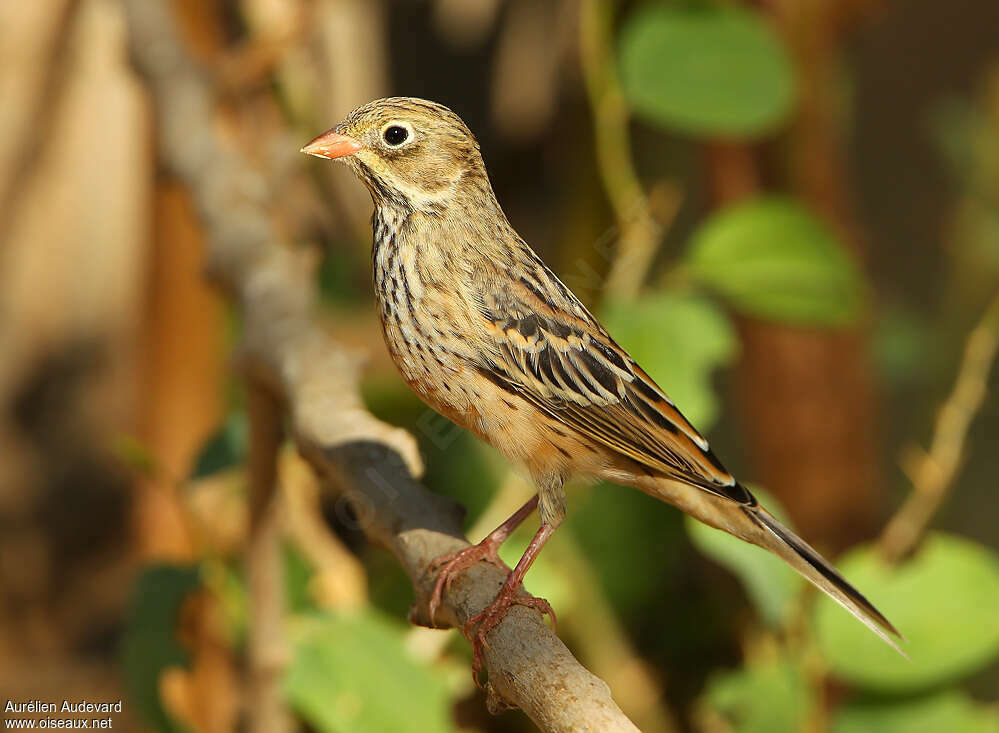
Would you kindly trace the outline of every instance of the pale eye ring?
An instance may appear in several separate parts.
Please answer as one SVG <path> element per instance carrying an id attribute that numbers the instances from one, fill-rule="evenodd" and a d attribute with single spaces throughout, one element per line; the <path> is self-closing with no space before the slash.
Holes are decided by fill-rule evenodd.
<path id="1" fill-rule="evenodd" d="M 410 137 L 410 131 L 404 126 L 397 124 L 391 124 L 384 129 L 382 135 L 384 141 L 391 147 L 398 147 L 405 143 Z"/>

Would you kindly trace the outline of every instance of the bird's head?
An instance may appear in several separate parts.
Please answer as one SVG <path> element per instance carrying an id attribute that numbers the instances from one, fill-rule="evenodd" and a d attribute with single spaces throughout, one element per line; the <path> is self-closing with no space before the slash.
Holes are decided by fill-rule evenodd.
<path id="1" fill-rule="evenodd" d="M 460 117 L 442 105 L 416 98 L 392 97 L 373 101 L 354 110 L 337 126 L 319 136 L 302 148 L 304 153 L 346 163 L 368 187 L 377 204 L 403 206 L 414 210 L 438 208 L 465 192 L 482 188 L 485 173 L 477 141 Z"/>

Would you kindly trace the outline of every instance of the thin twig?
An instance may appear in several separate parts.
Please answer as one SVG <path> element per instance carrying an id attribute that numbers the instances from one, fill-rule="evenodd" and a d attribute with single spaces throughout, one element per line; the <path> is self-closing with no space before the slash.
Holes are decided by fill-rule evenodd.
<path id="1" fill-rule="evenodd" d="M 605 294 L 611 298 L 624 299 L 633 297 L 641 288 L 659 243 L 680 207 L 681 197 L 674 187 L 663 184 L 654 189 L 654 208 L 643 190 L 633 165 L 630 141 L 628 107 L 618 82 L 612 52 L 611 34 L 612 6 L 605 0 L 583 0 L 580 7 L 580 54 L 585 83 L 594 118 L 597 158 L 604 189 L 614 211 L 619 235 L 616 255 L 605 283 Z"/>
<path id="2" fill-rule="evenodd" d="M 397 556 L 414 585 L 416 600 L 411 616 L 419 623 L 428 624 L 427 602 L 436 576 L 428 569 L 437 556 L 467 546 L 461 532 L 461 512 L 455 504 L 430 492 L 415 479 L 422 469 L 412 436 L 375 419 L 363 406 L 358 390 L 359 360 L 339 347 L 316 322 L 313 280 L 307 258 L 284 246 L 266 212 L 268 188 L 243 157 L 224 147 L 213 124 L 212 98 L 204 78 L 184 50 L 163 0 L 129 0 L 125 1 L 135 61 L 151 90 L 159 125 L 160 154 L 166 166 L 190 186 L 209 235 L 209 272 L 229 291 L 240 307 L 244 326 L 241 363 L 280 395 L 289 412 L 289 429 L 299 449 L 322 478 L 345 496 L 353 512 L 341 514 Z M 517 605 L 491 633 L 485 655 L 491 706 L 518 705 L 545 731 L 637 731 L 612 700 L 607 685 L 582 667 L 534 610 Z M 506 576 L 500 569 L 481 562 L 456 579 L 438 614 L 440 622 L 459 627 L 493 600 Z"/>
<path id="3" fill-rule="evenodd" d="M 284 580 L 278 495 L 276 491 L 278 452 L 282 437 L 282 407 L 276 395 L 251 377 L 248 386 L 247 402 L 249 421 L 248 489 L 249 499 L 249 532 L 246 555 L 251 615 L 248 649 L 248 687 L 249 729 L 251 733 L 285 733 L 292 730 L 292 721 L 282 696 L 281 682 L 287 655 L 283 625 L 284 605 Z"/>
<path id="4" fill-rule="evenodd" d="M 961 465 L 968 428 L 983 404 L 986 396 L 988 379 L 999 348 L 999 292 L 986 309 L 981 319 L 969 334 L 952 391 L 939 410 L 929 450 L 925 452 L 915 447 L 906 463 L 906 471 L 913 484 L 913 491 L 886 526 L 879 541 L 882 552 L 891 561 L 900 560 L 915 548 L 934 515 L 944 501 Z"/>

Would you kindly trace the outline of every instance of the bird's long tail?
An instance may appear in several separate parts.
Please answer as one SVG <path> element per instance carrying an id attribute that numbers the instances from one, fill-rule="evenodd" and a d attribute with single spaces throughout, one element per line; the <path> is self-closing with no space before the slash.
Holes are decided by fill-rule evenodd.
<path id="1" fill-rule="evenodd" d="M 882 613 L 855 588 L 826 560 L 803 540 L 780 522 L 758 503 L 748 490 L 737 484 L 728 497 L 681 481 L 655 479 L 635 481 L 634 485 L 677 506 L 701 521 L 769 551 L 781 558 L 800 574 L 842 606 L 893 648 L 907 658 L 890 634 L 900 639 L 905 639 Z"/>
<path id="2" fill-rule="evenodd" d="M 907 657 L 889 635 L 902 639 L 903 637 L 881 612 L 856 589 L 828 562 L 816 551 L 792 531 L 783 525 L 759 504 L 753 506 L 743 505 L 738 507 L 745 516 L 763 530 L 758 542 L 755 536 L 751 541 L 779 556 L 798 572 L 848 611 L 902 655 Z"/>

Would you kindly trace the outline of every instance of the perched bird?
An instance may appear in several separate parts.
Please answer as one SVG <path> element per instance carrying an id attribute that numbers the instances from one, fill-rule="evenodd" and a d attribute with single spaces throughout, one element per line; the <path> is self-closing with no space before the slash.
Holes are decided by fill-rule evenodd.
<path id="1" fill-rule="evenodd" d="M 722 465 L 703 438 L 664 393 L 512 228 L 494 194 L 474 135 L 453 111 L 437 103 L 399 96 L 373 101 L 354 110 L 342 123 L 308 143 L 301 152 L 345 163 L 367 187 L 374 201 L 373 228 L 374 282 L 386 344 L 405 381 L 427 404 L 491 444 L 509 460 L 527 467 L 538 494 L 480 543 L 443 559 L 430 607 L 432 618 L 451 577 L 481 559 L 501 565 L 496 549 L 537 506 L 541 526 L 491 606 L 469 621 L 464 631 L 474 643 L 478 669 L 480 646 L 512 604 L 527 604 L 551 614 L 548 602 L 518 593 L 525 573 L 566 513 L 564 482 L 574 474 L 629 485 L 670 503 L 706 523 L 775 553 L 897 649 L 885 632 L 899 636 L 892 624 L 809 545 L 775 519 Z"/>

